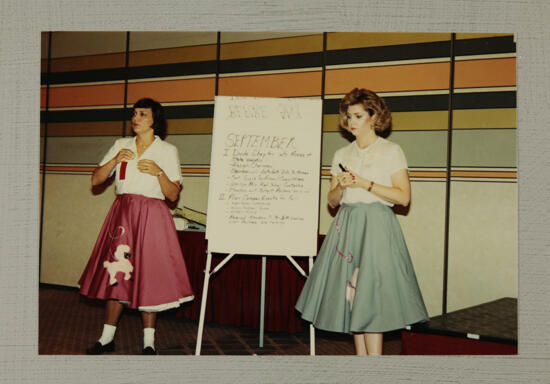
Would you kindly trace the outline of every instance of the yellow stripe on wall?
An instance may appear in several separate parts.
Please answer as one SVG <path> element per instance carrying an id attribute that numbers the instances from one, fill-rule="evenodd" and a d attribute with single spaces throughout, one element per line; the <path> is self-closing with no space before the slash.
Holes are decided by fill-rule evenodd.
<path id="1" fill-rule="evenodd" d="M 323 47 L 323 34 L 295 37 L 243 42 L 222 44 L 220 48 L 220 56 L 222 60 L 233 59 L 258 57 L 318 52 L 322 51 Z"/>
<path id="2" fill-rule="evenodd" d="M 193 62 L 216 60 L 217 54 L 217 47 L 214 43 L 210 45 L 205 45 L 185 47 L 158 49 L 151 50 L 130 52 L 129 57 L 129 66 L 133 67 L 138 66 Z"/>
<path id="3" fill-rule="evenodd" d="M 209 45 L 215 45 L 217 41 L 217 32 L 213 31 L 135 31 L 130 33 L 130 44 L 129 48 L 130 52 L 140 51 L 155 50 L 171 48 L 198 46 Z"/>
<path id="4" fill-rule="evenodd" d="M 111 54 L 103 54 L 83 56 L 52 59 L 51 62 L 51 72 L 62 72 L 77 71 L 98 69 L 121 68 L 125 66 L 125 53 L 113 53 Z"/>
<path id="5" fill-rule="evenodd" d="M 213 118 L 184 118 L 182 119 L 167 119 L 167 135 L 174 135 L 197 134 L 212 134 Z M 126 124 L 126 130 L 125 134 L 129 136 L 133 134 L 132 129 L 131 121 L 127 119 Z"/>
<path id="6" fill-rule="evenodd" d="M 447 130 L 448 126 L 448 111 L 420 111 L 416 112 L 392 112 L 392 130 L 396 131 L 405 130 Z"/>
<path id="7" fill-rule="evenodd" d="M 456 38 L 457 40 L 468 39 L 476 39 L 485 38 L 498 37 L 507 36 L 511 36 L 514 34 L 508 33 L 458 33 L 456 34 Z"/>
<path id="8" fill-rule="evenodd" d="M 516 121 L 517 117 L 515 108 L 500 108 L 496 109 L 480 109 L 458 110 L 453 110 L 453 129 L 484 128 L 516 128 Z"/>
<path id="9" fill-rule="evenodd" d="M 48 123 L 48 137 L 71 136 L 120 136 L 122 132 L 122 121 L 103 121 L 99 122 L 64 122 Z"/>
<path id="10" fill-rule="evenodd" d="M 338 32 L 336 33 L 327 33 L 327 50 L 373 47 L 395 45 L 444 41 L 450 41 L 451 37 L 451 33 L 393 33 L 365 32 L 349 33 Z"/>
<path id="11" fill-rule="evenodd" d="M 188 119 L 168 119 L 168 127 L 167 134 L 212 134 L 213 118 L 192 118 Z"/>
<path id="12" fill-rule="evenodd" d="M 335 132 L 340 131 L 339 124 L 339 115 L 333 114 L 327 114 L 323 116 L 323 132 Z"/>

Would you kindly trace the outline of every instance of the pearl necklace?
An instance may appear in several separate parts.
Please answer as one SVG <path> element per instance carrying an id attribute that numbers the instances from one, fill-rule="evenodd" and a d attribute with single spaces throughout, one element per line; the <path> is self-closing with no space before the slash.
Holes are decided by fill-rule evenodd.
<path id="1" fill-rule="evenodd" d="M 152 142 L 148 144 L 146 144 L 138 143 L 136 139 L 136 146 L 137 146 L 139 150 L 140 149 L 144 151 L 152 144 Z"/>

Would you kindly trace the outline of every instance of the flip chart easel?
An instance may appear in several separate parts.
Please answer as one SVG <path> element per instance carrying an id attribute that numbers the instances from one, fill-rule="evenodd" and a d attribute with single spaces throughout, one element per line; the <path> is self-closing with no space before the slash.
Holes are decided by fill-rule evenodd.
<path id="1" fill-rule="evenodd" d="M 320 168 L 322 102 L 320 98 L 310 99 L 268 98 L 216 96 L 215 101 L 206 231 L 208 246 L 196 348 L 195 354 L 200 355 L 208 289 L 210 277 L 220 270 L 235 254 L 262 255 L 262 270 L 260 320 L 260 348 L 263 344 L 266 256 L 284 255 L 302 275 L 308 276 L 292 257 L 309 257 L 309 271 L 313 265 L 313 258 L 317 250 Z M 212 252 L 228 255 L 211 271 Z M 315 346 L 314 327 L 310 325 L 310 354 L 314 356 Z"/>

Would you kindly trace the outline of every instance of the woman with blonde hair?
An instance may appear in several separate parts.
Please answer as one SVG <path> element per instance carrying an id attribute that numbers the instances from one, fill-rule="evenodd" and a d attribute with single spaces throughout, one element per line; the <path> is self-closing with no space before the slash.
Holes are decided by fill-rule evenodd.
<path id="1" fill-rule="evenodd" d="M 328 196 L 328 204 L 333 208 L 340 207 L 320 250 L 313 268 L 297 301 L 296 308 L 305 320 L 310 321 L 317 328 L 329 331 L 353 334 L 357 355 L 382 355 L 383 332 L 404 328 L 410 324 L 427 320 L 428 316 L 416 278 L 414 270 L 399 223 L 391 207 L 396 204 L 406 206 L 410 203 L 411 191 L 406 159 L 399 145 L 385 139 L 391 128 L 391 113 L 383 99 L 370 90 L 354 88 L 342 100 L 340 106 L 340 126 L 354 136 L 356 140 L 335 152 L 331 170 L 331 184 Z"/>

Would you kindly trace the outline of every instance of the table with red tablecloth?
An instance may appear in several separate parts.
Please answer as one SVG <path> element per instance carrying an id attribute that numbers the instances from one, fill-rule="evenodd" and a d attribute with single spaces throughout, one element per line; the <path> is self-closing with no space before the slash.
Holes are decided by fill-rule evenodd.
<path id="1" fill-rule="evenodd" d="M 426 323 L 415 324 L 402 331 L 402 353 L 416 355 L 505 355 L 518 353 L 517 326 L 517 298 L 507 297 L 433 317 Z"/>
<path id="2" fill-rule="evenodd" d="M 206 307 L 205 322 L 214 322 L 218 324 L 259 328 L 260 314 L 261 264 L 263 255 L 235 255 L 223 268 L 211 277 Z M 266 331 L 281 331 L 293 333 L 304 330 L 307 324 L 301 320 L 294 306 L 305 282 L 304 278 L 285 256 L 268 256 L 266 266 L 265 307 L 264 327 Z M 204 231 L 178 231 L 179 240 L 183 252 L 195 298 L 191 303 L 183 305 L 179 315 L 195 320 L 199 320 L 201 298 L 204 280 L 204 270 L 206 265 L 207 249 Z M 294 257 L 296 261 L 304 271 L 308 272 L 308 257 Z M 212 270 L 227 254 L 212 253 Z M 319 243 L 325 237 L 320 235 Z"/>

